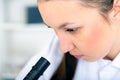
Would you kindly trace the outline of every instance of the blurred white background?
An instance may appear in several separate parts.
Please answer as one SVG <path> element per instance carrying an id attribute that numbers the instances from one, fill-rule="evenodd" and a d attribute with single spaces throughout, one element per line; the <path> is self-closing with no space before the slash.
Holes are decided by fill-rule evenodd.
<path id="1" fill-rule="evenodd" d="M 36 12 L 35 11 L 34 13 L 34 8 L 37 8 L 37 0 L 0 0 L 0 80 L 15 80 L 15 78 L 26 63 L 31 57 L 37 53 L 39 53 L 44 47 L 46 45 L 48 40 L 50 39 L 52 34 L 54 33 L 52 29 L 48 29 L 45 25 L 37 20 Z M 33 19 L 35 20 L 31 21 L 29 21 Z M 35 13 L 35 15 L 33 14 Z"/>

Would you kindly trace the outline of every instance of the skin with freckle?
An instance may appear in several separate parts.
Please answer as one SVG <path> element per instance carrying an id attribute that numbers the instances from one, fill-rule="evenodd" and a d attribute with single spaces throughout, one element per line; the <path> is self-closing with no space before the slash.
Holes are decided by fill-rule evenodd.
<path id="1" fill-rule="evenodd" d="M 100 14 L 98 9 L 96 8 L 88 8 L 78 4 L 78 1 L 74 1 L 72 0 L 68 1 L 64 1 L 60 0 L 61 1 L 53 0 L 55 1 L 42 2 L 38 2 L 38 4 L 39 10 L 42 16 L 45 23 L 49 26 L 54 29 L 59 39 L 59 42 L 61 51 L 65 53 L 65 52 L 69 51 L 71 55 L 76 56 L 83 56 L 79 58 L 82 58 L 88 61 L 95 61 L 102 58 L 107 57 L 111 57 L 111 53 L 110 52 L 112 49 L 113 45 L 115 41 L 115 36 L 114 27 L 110 25 L 106 19 Z M 70 23 L 62 27 L 59 26 L 65 23 Z"/>

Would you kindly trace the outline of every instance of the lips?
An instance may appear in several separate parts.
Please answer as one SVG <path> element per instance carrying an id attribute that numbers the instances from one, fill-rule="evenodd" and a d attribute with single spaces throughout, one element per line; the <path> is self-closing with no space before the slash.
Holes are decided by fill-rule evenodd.
<path id="1" fill-rule="evenodd" d="M 76 59 L 80 59 L 83 55 L 73 55 Z"/>
<path id="2" fill-rule="evenodd" d="M 77 59 L 79 59 L 83 57 L 84 55 L 73 52 L 68 52 Z"/>

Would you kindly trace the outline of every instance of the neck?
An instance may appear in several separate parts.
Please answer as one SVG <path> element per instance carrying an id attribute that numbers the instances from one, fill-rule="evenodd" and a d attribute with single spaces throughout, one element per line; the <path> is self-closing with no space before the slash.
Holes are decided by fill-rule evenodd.
<path id="1" fill-rule="evenodd" d="M 114 59 L 118 54 L 119 52 L 120 54 L 120 29 L 117 29 L 116 32 L 117 33 L 113 36 L 115 36 L 115 40 L 110 52 L 109 53 L 106 57 L 107 59 L 114 60 Z M 120 26 L 119 25 L 119 27 L 120 27 Z"/>

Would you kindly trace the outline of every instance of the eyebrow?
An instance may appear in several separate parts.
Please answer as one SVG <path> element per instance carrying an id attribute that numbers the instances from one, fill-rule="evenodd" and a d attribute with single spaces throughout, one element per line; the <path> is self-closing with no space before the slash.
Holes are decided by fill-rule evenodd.
<path id="1" fill-rule="evenodd" d="M 67 22 L 62 24 L 58 27 L 59 29 L 63 28 L 68 25 L 73 24 L 75 23 L 71 23 Z M 51 28 L 51 26 L 49 26 L 45 23 L 43 23 L 47 26 L 49 27 L 47 28 Z"/>

